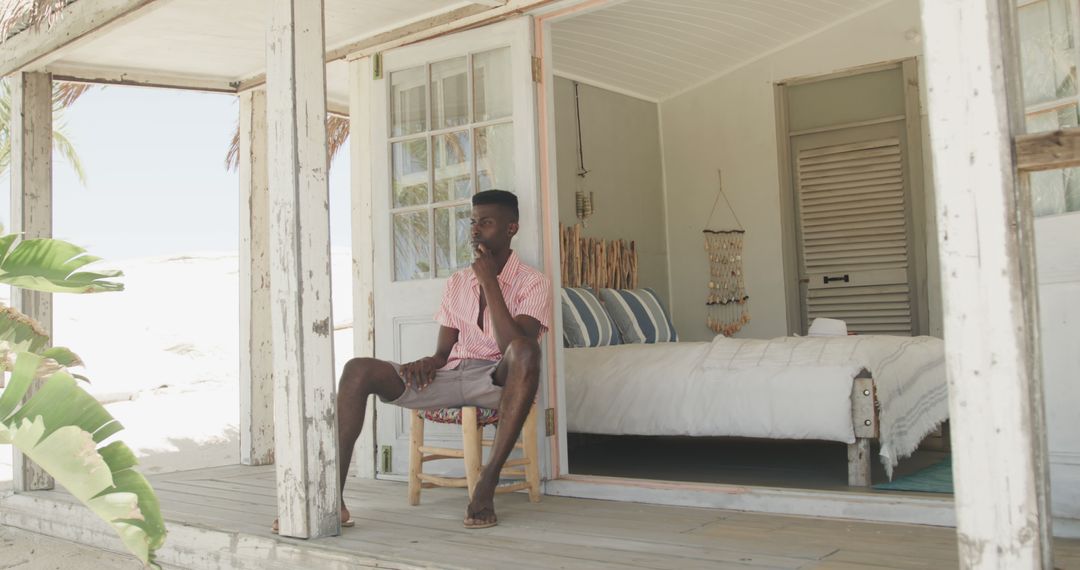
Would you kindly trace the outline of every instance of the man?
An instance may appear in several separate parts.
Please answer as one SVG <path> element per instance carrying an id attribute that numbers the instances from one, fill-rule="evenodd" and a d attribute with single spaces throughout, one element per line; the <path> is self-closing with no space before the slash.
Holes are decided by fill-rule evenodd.
<path id="1" fill-rule="evenodd" d="M 515 444 L 533 402 L 539 383 L 540 351 L 537 339 L 550 327 L 551 299 L 550 281 L 538 271 L 522 263 L 510 245 L 519 228 L 517 196 L 504 190 L 490 190 L 478 193 L 472 198 L 471 240 L 474 256 L 473 265 L 450 276 L 435 320 L 441 325 L 435 355 L 402 365 L 370 358 L 354 358 L 345 365 L 340 381 L 337 404 L 339 435 L 340 486 L 344 487 L 354 447 L 364 421 L 368 396 L 374 394 L 384 401 L 410 409 L 431 409 L 469 405 L 497 409 L 500 421 L 488 464 L 483 468 L 463 523 L 468 528 L 485 528 L 498 524 L 493 503 L 501 469 Z M 341 510 L 343 525 L 353 526 L 343 498 Z"/>

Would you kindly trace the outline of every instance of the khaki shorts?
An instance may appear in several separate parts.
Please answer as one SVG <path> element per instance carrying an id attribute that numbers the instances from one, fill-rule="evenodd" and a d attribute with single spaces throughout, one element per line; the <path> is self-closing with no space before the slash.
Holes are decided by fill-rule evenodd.
<path id="1" fill-rule="evenodd" d="M 408 409 L 431 409 L 475 406 L 492 409 L 498 409 L 503 388 L 494 383 L 494 373 L 500 362 L 483 360 L 462 360 L 454 369 L 437 371 L 434 380 L 421 391 L 415 390 L 406 383 L 402 395 L 389 403 Z M 401 364 L 391 363 L 401 378 Z"/>

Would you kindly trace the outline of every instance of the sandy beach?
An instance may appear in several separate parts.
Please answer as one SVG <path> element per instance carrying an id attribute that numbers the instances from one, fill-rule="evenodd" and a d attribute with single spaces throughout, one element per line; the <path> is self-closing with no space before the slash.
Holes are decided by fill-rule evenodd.
<path id="1" fill-rule="evenodd" d="M 126 260 L 110 260 L 102 266 L 124 270 L 124 292 L 89 295 L 55 295 L 54 344 L 70 347 L 87 363 L 81 371 L 92 380 L 88 388 L 126 428 L 117 435 L 135 451 L 145 474 L 238 463 L 239 388 L 238 258 L 236 252 L 187 254 Z M 352 355 L 350 252 L 334 251 L 332 258 L 336 370 Z M 0 446 L 0 488 L 11 486 L 11 454 L 8 446 Z M 0 302 L 8 303 L 6 289 Z"/>

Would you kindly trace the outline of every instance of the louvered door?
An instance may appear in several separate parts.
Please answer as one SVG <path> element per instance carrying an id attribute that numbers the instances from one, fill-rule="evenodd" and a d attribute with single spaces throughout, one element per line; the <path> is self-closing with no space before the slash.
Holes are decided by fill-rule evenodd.
<path id="1" fill-rule="evenodd" d="M 804 327 L 819 316 L 847 321 L 849 331 L 861 334 L 912 335 L 918 330 L 913 308 L 913 274 L 909 185 L 906 179 L 906 145 L 899 124 L 886 124 L 847 132 L 810 135 L 795 143 L 793 155 L 802 293 Z"/>

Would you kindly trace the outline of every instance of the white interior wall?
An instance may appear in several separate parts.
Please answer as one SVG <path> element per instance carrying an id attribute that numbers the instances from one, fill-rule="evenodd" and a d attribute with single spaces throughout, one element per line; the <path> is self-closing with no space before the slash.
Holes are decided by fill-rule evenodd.
<path id="1" fill-rule="evenodd" d="M 589 171 L 584 179 L 578 176 L 577 131 L 575 115 L 573 82 L 556 76 L 554 88 L 556 152 L 558 175 L 559 222 L 569 226 L 576 223 L 575 193 L 578 185 L 594 195 L 594 213 L 588 220 L 583 232 L 586 237 L 634 240 L 639 260 L 639 287 L 653 287 L 664 300 L 668 297 L 668 268 L 665 220 L 663 205 L 661 154 L 657 108 L 655 103 L 584 84 L 580 85 L 582 139 L 585 167 Z"/>
<path id="2" fill-rule="evenodd" d="M 704 324 L 703 306 L 708 270 L 701 233 L 717 193 L 717 168 L 724 171 L 724 190 L 747 231 L 743 259 L 752 320 L 737 336 L 763 338 L 787 335 L 787 329 L 780 214 L 781 210 L 773 84 L 787 79 L 823 74 L 864 65 L 918 56 L 921 51 L 918 0 L 896 0 L 842 22 L 815 35 L 760 58 L 732 72 L 660 103 L 669 235 L 668 239 L 670 286 L 673 317 L 682 340 L 707 340 L 714 335 Z M 931 334 L 941 334 L 936 251 L 929 252 Z M 925 187 L 927 194 L 927 212 L 933 212 L 932 183 L 924 112 Z M 730 215 L 719 207 L 712 228 L 718 229 L 735 225 Z M 936 244 L 936 228 L 931 221 L 927 230 L 930 244 Z"/>

